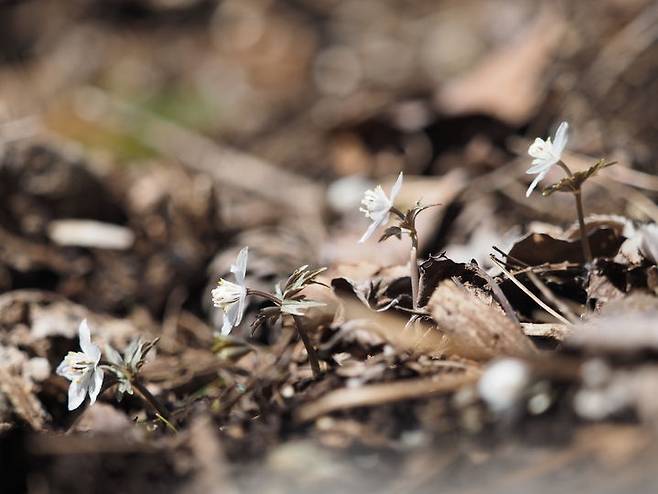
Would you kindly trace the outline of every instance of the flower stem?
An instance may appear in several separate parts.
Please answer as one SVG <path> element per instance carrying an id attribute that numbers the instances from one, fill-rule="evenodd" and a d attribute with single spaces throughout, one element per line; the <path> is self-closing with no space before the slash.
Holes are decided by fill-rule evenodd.
<path id="1" fill-rule="evenodd" d="M 581 233 L 581 242 L 584 255 L 587 263 L 591 263 L 592 257 L 591 249 L 585 223 L 582 203 L 581 192 L 579 187 L 574 193 L 578 215 L 579 226 Z"/>
<path id="2" fill-rule="evenodd" d="M 584 212 L 582 202 L 582 197 L 580 185 L 572 189 L 575 198 L 581 239 L 581 243 L 585 261 L 590 264 L 593 259 L 585 222 L 584 217 Z M 567 165 L 561 160 L 557 164 L 564 169 L 569 177 L 573 177 L 573 174 Z"/>
<path id="3" fill-rule="evenodd" d="M 293 316 L 296 328 L 305 347 L 306 348 L 310 364 L 315 378 L 319 378 L 321 375 L 321 371 L 317 354 L 311 343 L 310 339 L 303 326 L 303 321 L 302 317 L 298 316 Z"/>
<path id="4" fill-rule="evenodd" d="M 247 288 L 247 295 L 252 295 L 260 297 L 274 303 L 275 305 L 280 306 L 282 301 L 273 294 L 260 290 L 255 289 Z"/>
<path id="5" fill-rule="evenodd" d="M 170 413 L 165 407 L 147 388 L 139 379 L 134 379 L 131 383 L 134 388 L 139 392 L 146 402 L 147 401 L 156 411 L 160 415 L 169 421 Z"/>
<path id="6" fill-rule="evenodd" d="M 412 289 L 412 306 L 414 310 L 418 308 L 419 286 L 419 272 L 417 255 L 418 245 L 418 240 L 415 232 L 411 232 L 410 234 L 412 245 L 410 252 L 410 274 Z"/>

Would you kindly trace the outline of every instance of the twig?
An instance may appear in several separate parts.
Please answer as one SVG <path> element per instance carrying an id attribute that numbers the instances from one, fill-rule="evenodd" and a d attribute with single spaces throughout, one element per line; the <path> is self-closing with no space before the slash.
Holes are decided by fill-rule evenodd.
<path id="1" fill-rule="evenodd" d="M 507 253 L 506 253 L 496 246 L 492 246 L 492 249 L 502 255 L 507 259 L 513 261 L 521 266 L 528 267 L 530 267 L 530 265 L 523 261 L 513 256 L 511 256 Z"/>
<path id="2" fill-rule="evenodd" d="M 517 280 L 515 276 L 506 269 L 501 262 L 496 259 L 492 254 L 490 257 L 493 262 L 507 275 L 512 282 L 534 301 L 547 312 L 559 320 L 563 323 L 567 325 L 572 325 L 569 321 L 542 301 L 527 288 L 519 281 Z"/>
<path id="3" fill-rule="evenodd" d="M 500 304 L 508 317 L 515 325 L 520 326 L 520 322 L 516 315 L 516 314 L 509 301 L 494 279 L 483 269 L 475 263 L 471 263 L 470 268 L 476 271 L 477 274 L 485 280 L 492 291 L 496 299 Z"/>
<path id="4" fill-rule="evenodd" d="M 387 382 L 367 385 L 356 388 L 341 388 L 331 391 L 318 399 L 304 405 L 297 410 L 295 418 L 299 422 L 307 422 L 329 413 L 340 410 L 347 410 L 352 408 L 373 406 L 407 400 L 426 398 L 432 396 L 449 393 L 475 382 L 479 377 L 480 373 L 479 369 L 472 368 L 460 373 L 447 373 L 427 378 L 403 379 L 392 382 Z"/>
<path id="5" fill-rule="evenodd" d="M 528 271 L 527 275 L 530 280 L 539 290 L 546 299 L 547 299 L 565 315 L 567 319 L 569 319 L 572 324 L 580 319 L 574 314 L 568 306 L 556 297 L 553 293 L 534 272 Z"/>

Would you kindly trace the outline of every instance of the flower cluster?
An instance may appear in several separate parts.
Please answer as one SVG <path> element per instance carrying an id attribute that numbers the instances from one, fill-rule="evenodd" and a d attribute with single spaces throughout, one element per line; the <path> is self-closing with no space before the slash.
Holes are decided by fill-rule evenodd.
<path id="1" fill-rule="evenodd" d="M 254 328 L 268 319 L 275 320 L 284 315 L 292 316 L 297 331 L 306 349 L 314 377 L 320 377 L 321 369 L 318 356 L 299 318 L 304 315 L 307 309 L 324 305 L 323 303 L 305 299 L 305 295 L 300 293 L 304 288 L 312 284 L 321 284 L 315 278 L 327 268 L 310 269 L 306 264 L 293 272 L 283 286 L 277 284 L 274 293 L 248 288 L 246 284 L 247 256 L 248 251 L 246 246 L 240 252 L 235 264 L 231 266 L 231 272 L 235 275 L 236 284 L 220 278 L 218 285 L 212 292 L 213 305 L 222 310 L 224 317 L 221 334 L 217 336 L 214 348 L 218 353 L 227 349 L 227 345 L 234 348 L 233 343 L 227 341 L 228 335 L 235 326 L 239 325 L 242 320 L 248 295 L 260 297 L 274 304 L 260 310 L 253 324 Z M 242 353 L 245 349 L 237 349 L 238 354 Z M 235 354 L 231 349 L 228 354 Z"/>
<path id="2" fill-rule="evenodd" d="M 106 362 L 101 361 L 101 351 L 99 347 L 92 343 L 90 328 L 86 319 L 79 324 L 79 342 L 82 352 L 69 352 L 56 370 L 57 374 L 71 381 L 68 393 L 68 409 L 73 410 L 79 407 L 88 395 L 90 400 L 90 404 L 94 404 L 103 387 L 104 371 L 109 371 L 115 376 L 117 383 L 117 397 L 119 401 L 125 392 L 133 395 L 133 384 L 150 350 L 154 347 L 158 340 L 145 342 L 138 338 L 132 341 L 124 353 L 123 357 L 114 349 L 107 344 L 105 351 L 108 361 Z"/>
<path id="3" fill-rule="evenodd" d="M 235 275 L 236 283 L 230 282 L 224 279 L 220 279 L 216 288 L 211 291 L 214 306 L 222 310 L 224 317 L 221 333 L 224 337 L 229 334 L 233 328 L 239 325 L 242 320 L 245 308 L 247 295 L 251 294 L 263 297 L 275 303 L 275 307 L 263 309 L 257 321 L 262 321 L 264 317 L 285 314 L 296 316 L 302 316 L 307 309 L 324 305 L 323 303 L 310 300 L 300 293 L 303 289 L 311 284 L 319 284 L 315 278 L 327 268 L 310 269 L 307 264 L 295 270 L 282 287 L 280 284 L 275 285 L 275 294 L 248 289 L 246 285 L 247 254 L 249 249 L 245 246 L 240 252 L 235 263 L 231 267 L 231 272 Z"/>

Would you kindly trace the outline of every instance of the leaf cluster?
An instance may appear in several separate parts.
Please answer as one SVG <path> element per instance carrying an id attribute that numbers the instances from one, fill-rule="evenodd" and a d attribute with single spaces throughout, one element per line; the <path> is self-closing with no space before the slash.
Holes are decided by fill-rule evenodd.
<path id="1" fill-rule="evenodd" d="M 600 159 L 596 163 L 586 170 L 573 173 L 571 176 L 564 178 L 558 182 L 549 186 L 542 191 L 542 196 L 548 196 L 558 191 L 565 192 L 575 192 L 579 190 L 584 182 L 604 168 L 614 165 L 617 162 L 608 162 L 604 159 Z"/>
<path id="2" fill-rule="evenodd" d="M 419 200 L 414 207 L 408 210 L 403 214 L 400 212 L 396 213 L 399 219 L 399 224 L 388 227 L 384 232 L 378 241 L 381 242 L 391 237 L 395 237 L 401 239 L 403 233 L 408 233 L 411 235 L 416 235 L 416 228 L 415 224 L 417 216 L 423 211 L 438 205 L 436 204 L 422 206 Z"/>
<path id="3" fill-rule="evenodd" d="M 159 338 L 149 341 L 144 341 L 139 337 L 132 340 L 122 356 L 119 352 L 109 345 L 105 346 L 105 353 L 110 365 L 107 366 L 108 370 L 114 373 L 118 382 L 116 395 L 117 401 L 121 401 L 124 393 L 133 394 L 132 382 L 137 376 L 145 361 L 148 354 L 155 346 L 158 342 Z"/>

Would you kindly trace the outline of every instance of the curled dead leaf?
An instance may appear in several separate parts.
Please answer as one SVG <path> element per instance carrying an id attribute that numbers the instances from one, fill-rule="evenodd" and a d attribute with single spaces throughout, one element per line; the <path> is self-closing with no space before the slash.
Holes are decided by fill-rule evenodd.
<path id="1" fill-rule="evenodd" d="M 462 356 L 479 360 L 486 360 L 503 355 L 525 357 L 535 354 L 536 350 L 523 331 L 508 319 L 500 309 L 491 303 L 487 304 L 480 298 L 449 280 L 440 283 L 428 303 L 427 308 L 437 324 L 440 331 L 449 337 L 451 350 Z"/>

